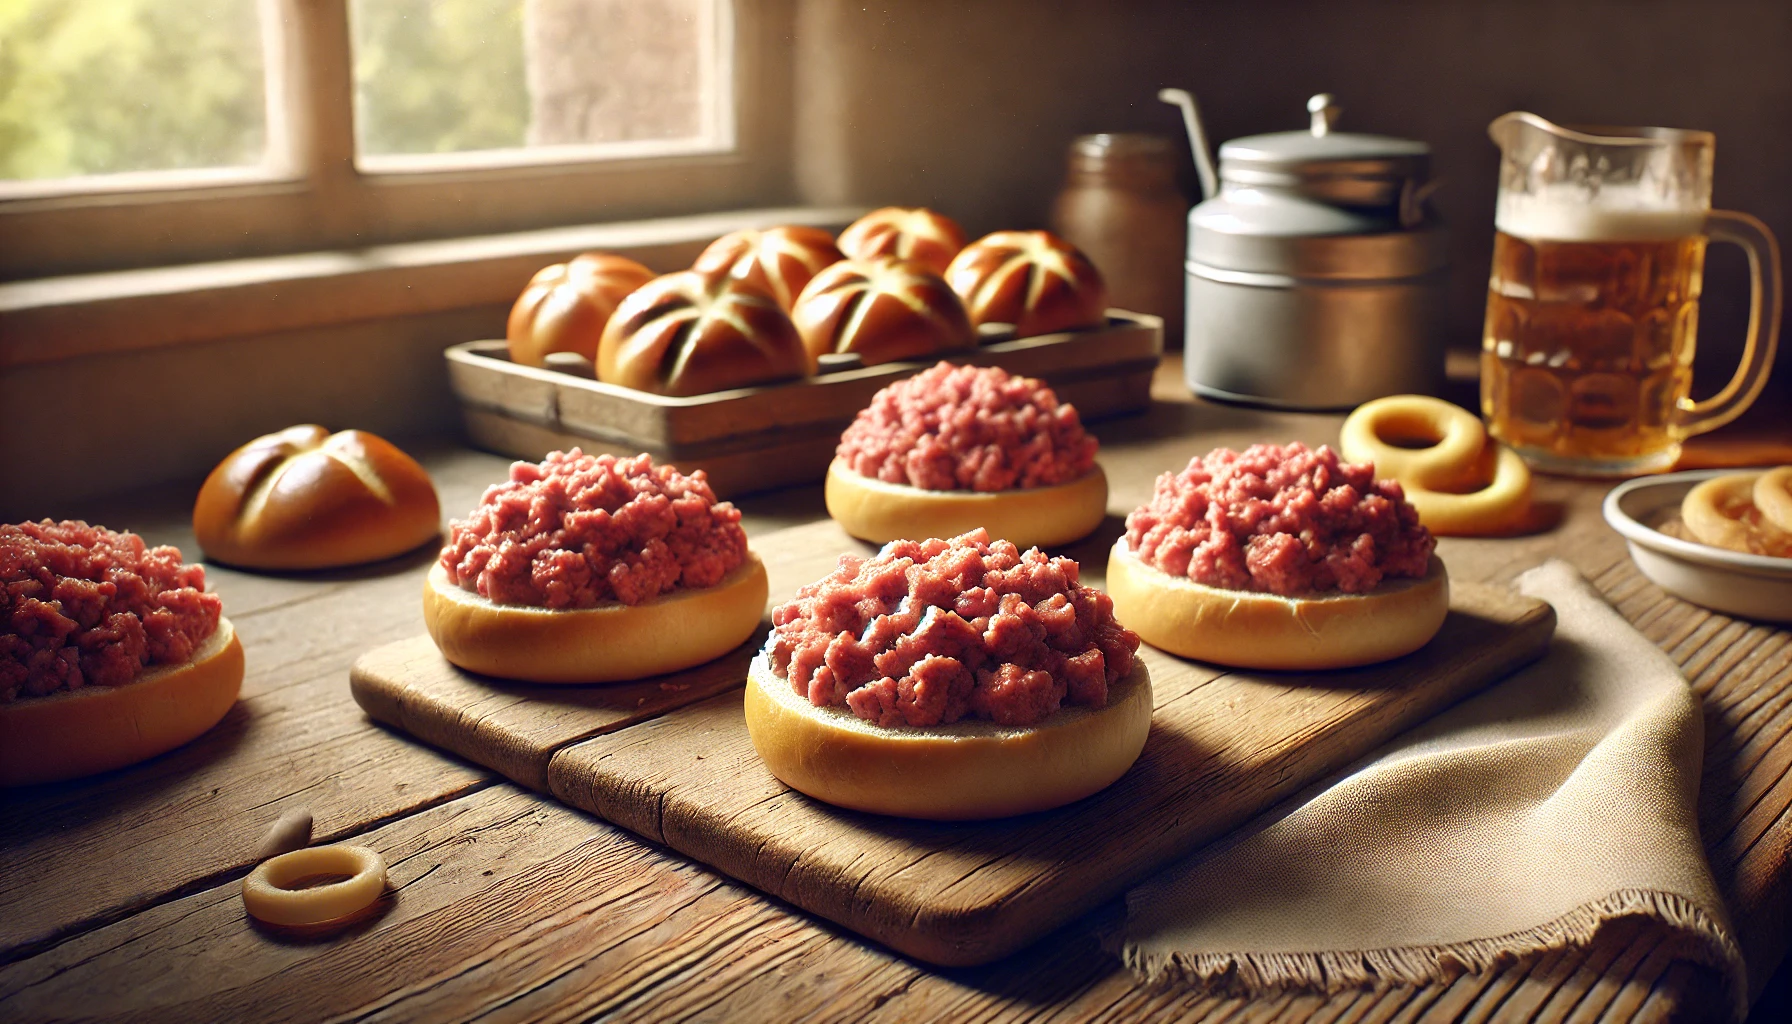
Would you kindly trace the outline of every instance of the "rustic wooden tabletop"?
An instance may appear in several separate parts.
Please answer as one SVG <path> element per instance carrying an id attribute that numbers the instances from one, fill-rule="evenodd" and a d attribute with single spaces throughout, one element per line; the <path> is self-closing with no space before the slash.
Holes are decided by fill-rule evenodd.
<path id="1" fill-rule="evenodd" d="M 419 593 L 429 551 L 365 570 L 284 577 L 208 571 L 246 645 L 249 669 L 240 704 L 202 740 L 151 762 L 92 780 L 4 793 L 0 805 L 0 1019 L 200 1020 L 709 1018 L 714 1019 L 1337 1021 L 1477 1019 L 1616 1020 L 1699 1015 L 1717 1002 L 1710 973 L 1676 959 L 1650 929 L 1620 921 L 1596 945 L 1432 987 L 1243 1001 L 1185 988 L 1142 988 L 1100 944 L 1117 908 L 1104 907 L 1023 952 L 985 968 L 934 969 L 863 941 L 621 830 L 372 723 L 349 696 L 348 666 L 367 649 L 422 632 Z M 1640 577 L 1598 511 L 1605 484 L 1541 478 L 1538 497 L 1561 515 L 1553 529 L 1524 539 L 1445 540 L 1439 548 L 1455 578 L 1503 582 L 1552 554 L 1572 561 L 1645 633 L 1681 664 L 1704 703 L 1707 729 L 1701 827 L 1758 989 L 1786 952 L 1792 810 L 1792 633 L 1707 612 L 1668 596 Z M 287 808 L 312 811 L 319 841 L 355 840 L 385 853 L 394 892 L 375 913 L 343 933 L 305 939 L 261 930 L 244 916 L 239 887 L 263 831 Z M 1224 407 L 1190 401 L 1171 362 L 1160 373 L 1151 412 L 1096 425 L 1116 515 L 1144 501 L 1157 474 L 1217 445 L 1269 440 L 1335 441 L 1340 418 Z M 196 552 L 186 520 L 191 489 L 169 488 L 64 511 Z M 445 446 L 424 453 L 450 515 L 470 507 L 508 460 Z M 819 486 L 742 499 L 754 538 L 824 516 Z"/>

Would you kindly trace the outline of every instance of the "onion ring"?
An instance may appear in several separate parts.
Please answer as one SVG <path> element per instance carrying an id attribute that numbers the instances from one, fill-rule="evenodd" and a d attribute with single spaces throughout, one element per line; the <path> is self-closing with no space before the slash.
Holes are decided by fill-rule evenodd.
<path id="1" fill-rule="evenodd" d="M 337 845 L 299 849 L 264 861 L 243 880 L 243 897 L 246 910 L 257 919 L 270 924 L 294 927 L 320 925 L 348 918 L 376 902 L 386 887 L 386 864 L 380 853 L 366 847 Z M 349 875 L 345 880 L 299 889 L 292 888 L 297 882 L 322 875 Z"/>
<path id="2" fill-rule="evenodd" d="M 1422 395 L 1398 395 L 1373 400 L 1356 408 L 1345 421 L 1340 435 L 1340 452 L 1348 462 L 1374 462 L 1378 477 L 1393 477 L 1408 486 L 1440 491 L 1456 491 L 1487 479 L 1473 477 L 1488 438 L 1480 420 L 1457 405 Z M 1429 440 L 1430 446 L 1416 449 L 1400 447 L 1386 440 L 1388 436 Z"/>
<path id="3" fill-rule="evenodd" d="M 1403 485 L 1407 497 L 1418 512 L 1421 523 L 1437 535 L 1477 535 L 1507 533 L 1521 529 L 1527 520 L 1531 504 L 1531 473 L 1523 460 L 1514 450 L 1490 440 L 1475 462 L 1479 471 L 1491 477 L 1491 483 L 1476 490 L 1460 493 Z"/>
<path id="4" fill-rule="evenodd" d="M 1767 520 L 1754 501 L 1757 483 L 1765 473 L 1735 473 L 1712 478 L 1699 484 L 1687 493 L 1681 504 L 1681 516 L 1687 529 L 1698 542 L 1711 546 L 1749 554 L 1778 555 L 1792 549 L 1792 536 Z"/>
<path id="5" fill-rule="evenodd" d="M 1763 473 L 1755 482 L 1752 497 L 1763 518 L 1781 531 L 1792 533 L 1792 466 L 1783 466 Z"/>

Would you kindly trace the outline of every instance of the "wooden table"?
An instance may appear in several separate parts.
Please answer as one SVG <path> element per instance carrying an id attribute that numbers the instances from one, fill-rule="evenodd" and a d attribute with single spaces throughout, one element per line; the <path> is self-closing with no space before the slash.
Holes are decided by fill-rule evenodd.
<path id="1" fill-rule="evenodd" d="M 1674 959 L 1649 930 L 1620 921 L 1591 949 L 1550 956 L 1431 988 L 1284 996 L 1248 1003 L 1195 990 L 1142 988 L 1100 945 L 1118 910 L 1108 906 L 1010 959 L 979 969 L 935 970 L 866 943 L 609 825 L 370 723 L 348 695 L 348 665 L 366 649 L 422 631 L 418 595 L 428 553 L 369 570 L 284 578 L 209 571 L 246 645 L 249 668 L 241 702 L 211 734 L 172 755 L 97 779 L 0 795 L 0 1020 L 99 1018 L 203 1020 L 685 1018 L 740 1020 L 1257 1020 L 1372 1021 L 1510 1017 L 1586 1020 L 1696 1016 L 1715 1001 L 1710 973 Z M 1551 554 L 1575 562 L 1637 626 L 1680 662 L 1706 706 L 1706 753 L 1701 808 L 1707 846 L 1759 989 L 1785 953 L 1792 813 L 1792 633 L 1711 614 L 1667 596 L 1639 576 L 1597 509 L 1604 485 L 1544 478 L 1538 495 L 1563 513 L 1551 532 L 1517 540 L 1445 540 L 1439 549 L 1457 578 L 1505 581 Z M 315 940 L 270 934 L 246 920 L 238 893 L 261 833 L 286 808 L 309 807 L 321 841 L 353 840 L 383 850 L 397 896 L 349 932 Z M 1156 406 L 1145 415 L 1098 425 L 1116 515 L 1145 500 L 1155 475 L 1217 445 L 1269 440 L 1335 441 L 1339 418 L 1222 407 L 1189 401 L 1170 363 L 1159 376 Z M 169 488 L 91 507 L 55 509 L 196 551 L 185 520 L 191 489 Z M 448 446 L 424 454 L 450 513 L 469 508 L 506 460 Z M 753 537 L 823 516 L 818 486 L 743 500 Z"/>

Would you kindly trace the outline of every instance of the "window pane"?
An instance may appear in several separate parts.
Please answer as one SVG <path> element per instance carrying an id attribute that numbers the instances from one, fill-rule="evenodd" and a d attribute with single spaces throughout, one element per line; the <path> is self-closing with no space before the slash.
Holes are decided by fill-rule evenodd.
<path id="1" fill-rule="evenodd" d="M 610 147 L 619 155 L 664 150 L 726 147 L 726 0 L 352 0 L 358 142 L 362 156 L 437 154 L 539 147 Z"/>
<path id="2" fill-rule="evenodd" d="M 0 0 L 0 179 L 38 179 L 121 172 L 242 166 L 260 163 L 266 146 L 265 80 L 258 0 Z"/>

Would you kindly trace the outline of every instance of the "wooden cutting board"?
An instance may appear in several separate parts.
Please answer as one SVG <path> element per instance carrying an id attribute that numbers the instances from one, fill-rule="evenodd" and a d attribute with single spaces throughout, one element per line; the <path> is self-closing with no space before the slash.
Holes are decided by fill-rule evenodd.
<path id="1" fill-rule="evenodd" d="M 740 684 L 758 638 L 722 660 L 687 673 L 611 687 L 521 687 L 472 676 L 444 663 L 425 636 L 376 649 L 358 661 L 352 676 L 355 697 L 372 716 L 670 847 L 771 894 L 922 960 L 945 965 L 981 964 L 1015 951 L 1407 728 L 1543 654 L 1554 629 L 1550 607 L 1500 588 L 1462 583 L 1453 585 L 1452 611 L 1439 635 L 1418 653 L 1380 666 L 1321 675 L 1230 672 L 1141 648 L 1152 673 L 1156 707 L 1150 739 L 1135 767 L 1107 791 L 1057 811 L 992 822 L 944 824 L 904 821 L 831 808 L 787 789 L 763 769 L 745 730 Z M 823 522 L 782 532 L 754 542 L 769 569 L 774 602 L 831 568 L 839 551 L 867 550 Z M 1099 587 L 1112 528 L 1075 549 L 1086 582 Z"/>

